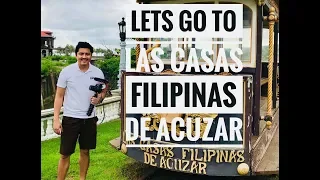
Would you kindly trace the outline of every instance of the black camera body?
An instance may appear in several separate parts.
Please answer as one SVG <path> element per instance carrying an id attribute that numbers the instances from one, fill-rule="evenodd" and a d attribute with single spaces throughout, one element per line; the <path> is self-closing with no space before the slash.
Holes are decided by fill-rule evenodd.
<path id="1" fill-rule="evenodd" d="M 94 97 L 97 97 L 99 93 L 103 92 L 102 91 L 105 87 L 105 86 L 108 82 L 108 80 L 103 79 L 95 77 L 91 77 L 91 79 L 94 79 L 96 81 L 104 83 L 105 84 L 101 84 L 91 85 L 89 86 L 89 90 L 94 91 L 95 93 Z M 94 108 L 94 105 L 92 104 L 91 103 L 87 112 L 88 117 L 89 116 L 91 115 Z"/>
<path id="2" fill-rule="evenodd" d="M 95 84 L 97 85 L 93 85 L 89 86 L 89 90 L 94 91 L 96 93 L 101 93 L 103 89 L 103 84 Z"/>

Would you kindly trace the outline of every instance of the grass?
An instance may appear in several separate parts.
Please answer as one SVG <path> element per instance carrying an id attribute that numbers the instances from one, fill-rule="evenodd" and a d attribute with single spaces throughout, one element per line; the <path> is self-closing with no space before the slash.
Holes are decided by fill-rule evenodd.
<path id="1" fill-rule="evenodd" d="M 146 165 L 142 163 L 136 161 L 126 156 L 119 151 L 112 147 L 109 143 L 109 141 L 120 136 L 120 120 L 114 120 L 113 121 L 107 122 L 98 126 L 97 149 L 90 151 L 90 165 L 87 176 L 87 180 L 119 180 L 136 179 L 142 174 L 142 170 Z M 41 172 L 42 180 L 56 180 L 57 176 L 57 167 L 60 156 L 59 152 L 60 138 L 59 138 L 49 140 L 41 142 Z M 79 166 L 78 162 L 79 154 L 79 146 L 77 145 L 75 153 L 71 156 L 70 161 L 70 165 L 69 169 L 66 180 L 79 180 Z"/>

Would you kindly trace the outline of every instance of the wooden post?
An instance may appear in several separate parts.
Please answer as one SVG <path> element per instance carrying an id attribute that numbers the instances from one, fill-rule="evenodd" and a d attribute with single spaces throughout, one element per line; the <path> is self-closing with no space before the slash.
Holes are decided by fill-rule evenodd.
<path id="1" fill-rule="evenodd" d="M 274 59 L 273 55 L 274 45 L 274 39 L 273 35 L 274 31 L 274 26 L 276 19 L 277 21 L 277 17 L 275 14 L 275 9 L 274 7 L 270 7 L 269 12 L 269 16 L 265 17 L 264 18 L 264 19 L 269 21 L 269 54 L 268 73 L 268 90 L 267 109 L 267 114 L 268 116 L 272 116 L 272 93 L 273 95 L 272 88 L 273 70 L 273 63 Z"/>
<path id="2" fill-rule="evenodd" d="M 53 96 L 53 100 L 54 102 L 56 88 L 55 81 L 54 73 L 52 73 L 54 72 L 50 73 L 51 80 L 53 93 L 52 98 Z"/>
<path id="3" fill-rule="evenodd" d="M 273 117 L 272 110 L 272 106 L 273 88 L 272 89 L 273 81 L 273 70 L 274 56 L 273 58 L 274 52 L 274 25 L 276 20 L 277 22 L 277 17 L 275 14 L 275 9 L 274 7 L 270 7 L 269 10 L 269 16 L 264 17 L 264 20 L 268 20 L 269 24 L 269 53 L 268 72 L 268 87 L 267 106 L 267 113 L 265 117 L 266 125 L 267 129 L 270 129 L 272 124 Z"/>
<path id="4" fill-rule="evenodd" d="M 258 136 L 259 134 L 260 111 L 260 106 L 261 86 L 261 67 L 262 47 L 262 38 L 263 22 L 262 20 L 263 16 L 262 12 L 263 6 L 258 4 L 257 9 L 257 43 L 256 48 L 257 46 L 256 53 L 256 65 L 255 74 L 253 78 L 253 82 L 255 82 L 254 87 L 254 100 L 253 105 L 254 103 L 253 110 L 254 116 L 253 123 L 253 127 L 252 132 L 253 130 L 253 135 Z"/>
<path id="5" fill-rule="evenodd" d="M 273 91 L 273 108 L 276 108 L 277 95 L 276 91 L 277 87 L 277 71 L 278 61 L 277 63 L 278 59 L 278 22 L 276 22 L 274 26 L 274 55 L 273 72 L 273 85 L 272 83 Z"/>

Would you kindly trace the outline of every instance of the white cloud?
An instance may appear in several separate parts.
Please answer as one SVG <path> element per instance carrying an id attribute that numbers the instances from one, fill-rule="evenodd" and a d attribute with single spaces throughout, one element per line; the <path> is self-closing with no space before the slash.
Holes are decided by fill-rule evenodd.
<path id="1" fill-rule="evenodd" d="M 123 6 L 127 4 L 135 4 L 136 0 L 96 0 L 92 1 L 84 0 L 41 0 L 41 30 L 50 30 L 56 38 L 55 43 L 55 47 L 61 46 L 63 47 L 68 44 L 75 45 L 80 41 L 87 41 L 96 48 L 100 47 L 104 47 L 103 44 L 110 48 L 119 47 L 119 36 L 118 23 L 122 17 L 125 17 L 125 12 Z"/>
<path id="2" fill-rule="evenodd" d="M 136 4 L 136 0 L 91 0 L 93 1 L 85 0 L 41 0 L 41 26 L 42 30 L 50 30 L 56 38 L 55 43 L 55 47 L 61 46 L 63 47 L 68 44 L 75 45 L 80 41 L 87 41 L 96 48 L 104 48 L 103 44 L 110 48 L 119 47 L 119 36 L 118 23 L 122 17 L 125 17 L 125 5 Z M 268 45 L 268 30 L 264 28 L 263 45 Z"/>

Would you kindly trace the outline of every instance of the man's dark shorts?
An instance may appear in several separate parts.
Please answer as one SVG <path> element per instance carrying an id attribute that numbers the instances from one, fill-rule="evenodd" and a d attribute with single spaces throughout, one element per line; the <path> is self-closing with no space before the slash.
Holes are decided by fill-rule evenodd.
<path id="1" fill-rule="evenodd" d="M 63 116 L 62 121 L 61 143 L 60 148 L 60 154 L 65 155 L 69 155 L 74 154 L 77 141 L 79 140 L 79 143 L 80 149 L 95 149 L 96 147 L 97 129 L 97 124 L 98 118 L 96 117 L 86 119 L 82 119 L 70 117 Z"/>

